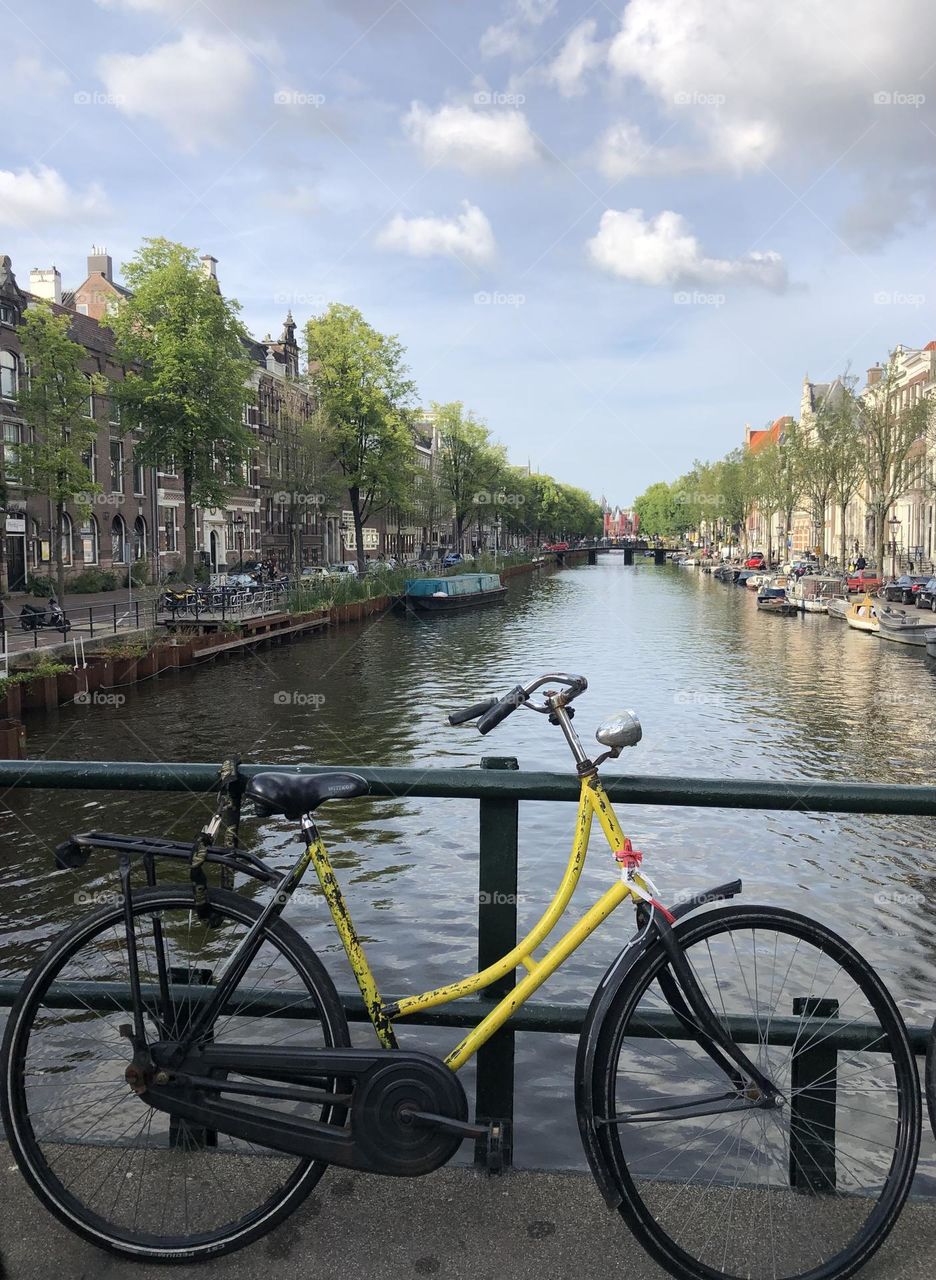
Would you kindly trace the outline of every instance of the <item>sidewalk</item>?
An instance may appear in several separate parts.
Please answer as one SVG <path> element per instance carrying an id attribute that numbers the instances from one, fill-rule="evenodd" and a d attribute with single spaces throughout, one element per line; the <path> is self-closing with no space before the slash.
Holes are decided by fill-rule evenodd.
<path id="1" fill-rule="evenodd" d="M 23 605 L 46 607 L 49 600 L 17 592 L 3 602 L 7 651 L 13 654 L 66 644 L 73 638 L 91 638 L 136 629 L 138 616 L 140 628 L 152 625 L 152 602 L 156 588 L 144 587 L 130 591 L 124 588 L 109 592 L 65 595 L 63 609 L 73 625 L 67 635 L 52 629 L 43 629 L 37 632 L 23 631 L 18 621 Z"/>
<path id="2" fill-rule="evenodd" d="M 665 1273 L 647 1258 L 617 1214 L 608 1212 L 591 1176 L 579 1173 L 514 1172 L 494 1179 L 465 1168 L 447 1168 L 421 1179 L 384 1178 L 330 1169 L 307 1201 L 285 1224 L 247 1249 L 197 1268 L 198 1277 L 249 1280 L 275 1275 L 278 1279 L 391 1280 L 431 1275 L 450 1280 L 661 1280 Z M 175 1272 L 159 1266 L 134 1264 L 101 1252 L 74 1237 L 38 1204 L 12 1166 L 7 1147 L 0 1143 L 0 1167 L 4 1172 L 4 1209 L 0 1225 L 3 1254 L 10 1280 L 163 1280 Z M 861 1274 L 867 1280 L 931 1280 L 936 1246 L 936 1203 L 910 1202 L 888 1242 Z"/>

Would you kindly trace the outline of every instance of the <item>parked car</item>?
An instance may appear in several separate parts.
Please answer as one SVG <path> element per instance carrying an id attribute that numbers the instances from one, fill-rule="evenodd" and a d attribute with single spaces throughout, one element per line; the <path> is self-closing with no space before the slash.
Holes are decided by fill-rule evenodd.
<path id="1" fill-rule="evenodd" d="M 229 587 L 242 588 L 252 588 L 256 586 L 256 580 L 252 574 L 246 572 L 242 573 L 237 572 L 227 574 L 225 585 Z"/>
<path id="2" fill-rule="evenodd" d="M 328 570 L 329 574 L 340 575 L 358 576 L 358 571 L 357 564 L 351 560 L 347 562 L 335 563 L 328 566 Z"/>
<path id="3" fill-rule="evenodd" d="M 761 552 L 755 550 L 745 561 L 744 568 L 751 570 L 765 570 L 767 567 L 767 561 L 765 555 Z"/>
<path id="4" fill-rule="evenodd" d="M 884 585 L 884 578 L 875 570 L 867 569 L 849 573 L 846 577 L 846 586 L 849 593 L 860 592 L 874 593 Z"/>
<path id="5" fill-rule="evenodd" d="M 914 604 L 917 593 L 929 582 L 929 577 L 925 575 L 909 575 L 905 574 L 886 584 L 884 588 L 884 598 L 889 601 L 907 604 Z"/>
<path id="6" fill-rule="evenodd" d="M 329 576 L 329 569 L 323 565 L 305 566 L 301 572 L 301 578 L 307 580 L 325 578 Z"/>
<path id="7" fill-rule="evenodd" d="M 921 608 L 930 609 L 936 613 L 936 576 L 929 579 L 923 587 L 916 593 L 915 600 L 916 607 Z"/>
<path id="8" fill-rule="evenodd" d="M 452 567 L 464 563 L 464 558 L 461 553 L 451 552 L 445 555 L 442 562 L 444 568 Z"/>
<path id="9" fill-rule="evenodd" d="M 544 544 L 543 550 L 554 552 L 565 551 L 569 549 L 569 543 L 565 541 L 550 543 Z"/>

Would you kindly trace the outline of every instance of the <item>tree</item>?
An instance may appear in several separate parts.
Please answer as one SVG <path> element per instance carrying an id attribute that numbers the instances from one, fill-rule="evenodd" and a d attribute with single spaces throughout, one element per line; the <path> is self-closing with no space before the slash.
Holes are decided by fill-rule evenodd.
<path id="1" fill-rule="evenodd" d="M 857 399 L 857 414 L 865 451 L 865 476 L 869 489 L 868 505 L 873 517 L 875 553 L 878 570 L 883 572 L 885 548 L 885 522 L 895 501 L 910 485 L 918 467 L 917 442 L 925 444 L 933 417 L 933 404 L 925 395 L 911 403 L 902 403 L 899 373 L 895 359 L 891 356 L 878 382 L 870 386 Z"/>
<path id="2" fill-rule="evenodd" d="M 859 491 L 865 477 L 866 445 L 859 418 L 858 405 L 853 393 L 855 380 L 845 372 L 831 387 L 820 405 L 814 426 L 814 435 L 806 447 L 807 480 L 810 492 L 818 496 L 823 480 L 828 482 L 827 501 L 838 507 L 840 514 L 839 545 L 839 562 L 843 569 L 847 561 L 846 534 L 846 512 L 849 504 Z"/>
<path id="3" fill-rule="evenodd" d="M 381 334 L 366 322 L 357 308 L 333 303 L 325 313 L 309 320 L 306 332 L 310 371 L 328 429 L 330 447 L 344 480 L 353 519 L 359 573 L 364 571 L 365 560 L 363 526 L 368 517 L 393 505 L 403 505 L 412 492 L 415 450 L 408 420 L 408 405 L 416 391 L 404 362 L 404 349 L 396 337 Z"/>
<path id="4" fill-rule="evenodd" d="M 19 334 L 29 374 L 21 383 L 17 406 L 28 428 L 28 441 L 18 446 L 13 470 L 15 480 L 31 491 L 47 494 L 54 517 L 49 537 L 55 549 L 56 587 L 59 600 L 65 593 L 67 506 L 74 503 L 84 517 L 90 509 L 90 496 L 96 488 L 86 458 L 97 436 L 97 424 L 89 412 L 89 398 L 107 387 L 101 375 L 86 375 L 81 366 L 87 352 L 69 337 L 71 317 L 40 303 L 28 307 Z"/>
<path id="5" fill-rule="evenodd" d="M 195 251 L 162 238 L 146 239 L 132 261 L 124 266 L 124 277 L 132 294 L 122 302 L 113 322 L 120 358 L 129 370 L 120 387 L 123 423 L 140 423 L 133 449 L 138 461 L 165 468 L 171 459 L 183 478 L 184 572 L 187 582 L 194 579 L 195 543 L 195 508 L 223 508 L 255 444 L 253 435 L 243 423 L 243 409 L 252 396 L 245 385 L 252 367 L 246 348 L 247 335 L 238 318 L 239 304 L 222 296 L 215 281 L 204 273 Z"/>
<path id="6" fill-rule="evenodd" d="M 451 503 L 454 525 L 454 549 L 459 552 L 463 550 L 464 526 L 469 516 L 492 517 L 500 480 L 506 468 L 506 455 L 503 447 L 492 442 L 487 427 L 465 411 L 462 403 L 457 401 L 444 404 L 431 404 L 440 445 L 439 480 Z"/>
<path id="7" fill-rule="evenodd" d="M 653 484 L 635 500 L 634 506 L 639 519 L 639 528 L 641 532 L 653 537 L 665 538 L 674 534 L 678 522 L 676 496 L 670 485 L 664 482 L 658 482 Z"/>
<path id="8" fill-rule="evenodd" d="M 303 525 L 310 515 L 321 521 L 328 509 L 335 505 L 342 491 L 342 485 L 329 446 L 330 434 L 320 410 L 312 418 L 281 437 L 278 445 L 282 490 L 277 496 L 284 513 L 288 536 L 288 562 L 290 571 L 297 577 L 301 570 L 301 537 Z"/>

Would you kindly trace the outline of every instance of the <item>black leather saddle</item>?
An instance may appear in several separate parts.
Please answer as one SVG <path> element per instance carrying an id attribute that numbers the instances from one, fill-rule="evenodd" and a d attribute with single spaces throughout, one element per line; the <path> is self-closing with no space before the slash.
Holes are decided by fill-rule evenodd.
<path id="1" fill-rule="evenodd" d="M 288 819 L 297 820 L 329 799 L 347 799 L 367 794 L 369 784 L 360 776 L 348 773 L 333 772 L 307 775 L 268 772 L 254 775 L 246 785 L 245 796 L 255 802 L 259 812 L 264 815 L 282 814 Z"/>

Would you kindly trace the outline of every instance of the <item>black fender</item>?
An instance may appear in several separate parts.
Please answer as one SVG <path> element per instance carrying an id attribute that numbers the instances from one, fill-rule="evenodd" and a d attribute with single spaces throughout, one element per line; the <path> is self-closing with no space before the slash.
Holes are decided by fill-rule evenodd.
<path id="1" fill-rule="evenodd" d="M 595 1062 L 606 1017 L 621 990 L 627 983 L 632 970 L 658 936 L 656 923 L 651 923 L 624 947 L 609 967 L 594 993 L 584 1020 L 578 1043 L 575 1071 L 575 1107 L 582 1142 L 592 1173 L 609 1208 L 616 1209 L 621 1201 L 620 1193 L 608 1173 L 608 1158 L 594 1123 L 595 1079 Z M 692 896 L 672 909 L 672 915 L 678 920 L 701 905 L 735 896 L 741 892 L 742 883 L 739 879 Z"/>

